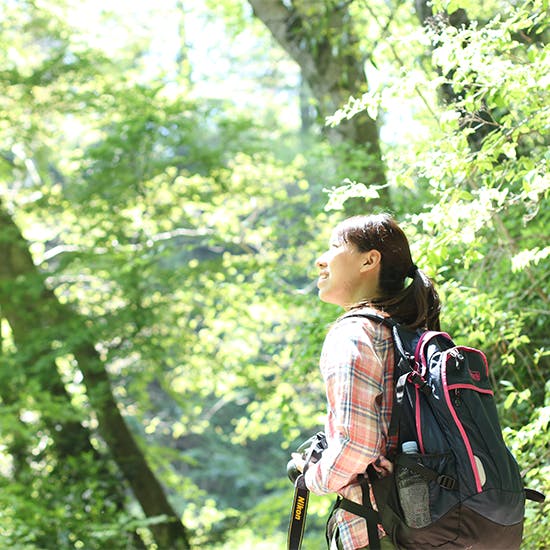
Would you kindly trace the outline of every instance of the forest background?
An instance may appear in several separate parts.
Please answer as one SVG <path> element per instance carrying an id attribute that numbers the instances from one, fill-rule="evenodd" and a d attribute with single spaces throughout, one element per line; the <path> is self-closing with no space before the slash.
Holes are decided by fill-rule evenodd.
<path id="1" fill-rule="evenodd" d="M 546 0 L 322 0 L 227 0 L 135 2 L 0 0 L 0 317 L 0 548 L 31 549 L 174 548 L 283 549 L 293 491 L 284 471 L 290 451 L 322 425 L 325 399 L 316 361 L 326 329 L 339 312 L 317 300 L 315 258 L 324 250 L 331 227 L 345 216 L 360 212 L 391 211 L 409 234 L 415 262 L 437 282 L 444 302 L 443 325 L 459 342 L 482 348 L 487 354 L 506 439 L 519 463 L 528 486 L 550 493 L 548 434 L 550 407 L 548 312 L 549 255 L 548 232 L 548 6 Z M 527 503 L 524 549 L 548 548 L 549 507 Z M 304 550 L 323 548 L 323 524 L 332 499 L 313 497 Z"/>

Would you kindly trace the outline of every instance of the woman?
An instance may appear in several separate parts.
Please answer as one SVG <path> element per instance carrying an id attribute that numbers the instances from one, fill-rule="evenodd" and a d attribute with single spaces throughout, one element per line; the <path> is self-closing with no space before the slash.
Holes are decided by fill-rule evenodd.
<path id="1" fill-rule="evenodd" d="M 390 329 L 366 318 L 348 317 L 344 314 L 331 328 L 324 342 L 319 366 L 326 385 L 327 413 L 325 428 L 328 446 L 317 463 L 310 464 L 304 477 L 307 488 L 317 494 L 335 493 L 361 504 L 362 494 L 358 478 L 371 463 L 381 475 L 391 471 L 392 465 L 385 457 L 396 443 L 387 437 L 393 399 L 393 346 Z M 328 250 L 317 259 L 319 296 L 321 300 L 342 307 L 346 312 L 364 310 L 380 313 L 412 328 L 424 327 L 435 330 L 439 329 L 440 302 L 433 284 L 413 263 L 407 238 L 394 220 L 387 214 L 351 217 L 338 225 L 332 233 Z M 326 529 L 331 550 L 352 550 L 369 547 L 365 519 L 337 507 L 330 518 Z M 386 537 L 381 540 L 382 548 L 394 548 Z M 299 468 L 305 466 L 298 455 L 293 456 Z M 379 526 L 381 538 L 385 534 Z M 408 285 L 407 278 L 413 279 Z"/>

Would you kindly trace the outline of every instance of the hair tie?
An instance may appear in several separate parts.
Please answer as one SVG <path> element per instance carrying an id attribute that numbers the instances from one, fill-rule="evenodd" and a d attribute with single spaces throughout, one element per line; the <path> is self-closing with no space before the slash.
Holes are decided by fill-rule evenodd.
<path id="1" fill-rule="evenodd" d="M 417 264 L 412 264 L 412 265 L 407 272 L 406 276 L 412 279 L 414 279 L 415 275 L 418 270 L 418 267 L 415 265 Z"/>

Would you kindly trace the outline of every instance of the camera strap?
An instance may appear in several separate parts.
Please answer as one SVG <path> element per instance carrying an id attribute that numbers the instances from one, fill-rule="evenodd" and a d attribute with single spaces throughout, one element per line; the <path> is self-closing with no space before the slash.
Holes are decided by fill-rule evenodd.
<path id="1" fill-rule="evenodd" d="M 302 474 L 296 479 L 294 497 L 291 512 L 287 542 L 288 546 L 288 550 L 300 550 L 304 532 L 309 498 L 309 491 L 305 486 Z"/>

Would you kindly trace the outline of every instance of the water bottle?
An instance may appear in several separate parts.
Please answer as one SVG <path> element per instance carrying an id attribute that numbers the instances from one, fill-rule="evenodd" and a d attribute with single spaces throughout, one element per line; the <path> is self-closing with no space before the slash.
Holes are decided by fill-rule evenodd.
<path id="1" fill-rule="evenodd" d="M 416 472 L 405 467 L 399 467 L 397 475 L 397 483 L 399 496 L 401 505 L 407 525 L 413 528 L 420 528 L 429 525 L 431 521 L 429 505 L 429 496 L 428 481 Z M 402 448 L 403 453 L 418 453 L 418 444 L 414 441 L 408 441 L 403 443 Z"/>

